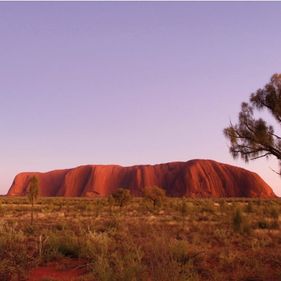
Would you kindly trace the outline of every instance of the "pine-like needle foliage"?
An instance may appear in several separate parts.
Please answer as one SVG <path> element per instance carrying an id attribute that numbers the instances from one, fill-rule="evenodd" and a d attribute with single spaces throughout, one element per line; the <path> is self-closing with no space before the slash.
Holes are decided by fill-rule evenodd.
<path id="1" fill-rule="evenodd" d="M 224 134 L 230 141 L 230 152 L 234 158 L 240 157 L 247 162 L 262 157 L 275 156 L 281 162 L 281 137 L 276 134 L 272 125 L 269 125 L 266 121 L 261 118 L 257 119 L 253 116 L 255 111 L 266 110 L 272 115 L 277 122 L 281 125 L 281 74 L 274 74 L 271 78 L 269 83 L 263 88 L 258 90 L 250 96 L 249 103 L 243 102 L 241 106 L 238 123 L 234 125 L 230 123 L 229 127 L 224 129 Z"/>

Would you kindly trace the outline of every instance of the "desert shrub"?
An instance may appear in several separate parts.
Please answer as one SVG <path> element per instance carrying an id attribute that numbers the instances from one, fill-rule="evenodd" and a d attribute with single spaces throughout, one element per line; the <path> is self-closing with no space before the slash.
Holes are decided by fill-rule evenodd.
<path id="1" fill-rule="evenodd" d="M 253 204 L 250 200 L 245 206 L 244 210 L 246 211 L 244 212 L 251 213 L 254 211 Z"/>
<path id="2" fill-rule="evenodd" d="M 48 201 L 50 202 L 46 202 L 44 205 L 44 208 L 46 212 L 50 212 L 50 213 L 54 211 L 55 209 L 55 203 L 54 205 L 53 201 Z"/>
<path id="3" fill-rule="evenodd" d="M 82 213 L 83 213 L 88 210 L 88 204 L 86 203 L 81 201 L 77 206 L 77 209 Z"/>
<path id="4" fill-rule="evenodd" d="M 114 273 L 109 260 L 110 254 L 110 249 L 112 249 L 113 243 L 112 239 L 105 233 L 90 233 L 87 238 L 85 245 L 86 247 L 82 249 L 82 255 L 91 261 L 92 261 L 92 270 L 94 275 L 98 280 L 103 281 L 108 281 L 113 280 Z"/>
<path id="5" fill-rule="evenodd" d="M 0 233 L 1 231 L 0 240 L 0 281 L 6 281 L 4 280 L 10 281 L 15 280 L 13 281 L 23 280 L 26 271 L 29 266 L 33 261 L 33 257 L 28 250 L 28 245 L 22 231 L 16 231 L 13 226 L 5 225 L 1 225 Z"/>
<path id="6" fill-rule="evenodd" d="M 179 203 L 177 207 L 181 218 L 183 228 L 185 225 L 185 223 L 187 215 L 191 212 L 192 208 L 192 203 L 190 202 L 186 202 L 185 198 L 184 200 L 183 198 Z"/>
<path id="7" fill-rule="evenodd" d="M 217 228 L 217 230 L 216 228 L 214 232 L 213 235 L 214 233 L 214 238 L 218 240 L 217 241 L 220 243 L 224 243 L 223 244 L 227 243 L 228 240 L 230 235 L 229 231 L 225 230 L 227 229 L 221 228 Z"/>
<path id="8" fill-rule="evenodd" d="M 96 259 L 100 256 L 107 255 L 112 243 L 112 239 L 107 233 L 103 232 L 100 233 L 96 232 L 89 231 L 86 235 L 83 246 L 81 250 L 81 255 L 82 257 L 95 260 Z"/>
<path id="9" fill-rule="evenodd" d="M 84 252 L 82 252 L 82 256 L 92 260 L 92 271 L 97 280 L 104 281 L 123 281 L 144 280 L 142 277 L 144 273 L 143 266 L 141 261 L 142 255 L 140 248 L 128 236 L 124 237 L 121 237 L 120 242 L 118 243 L 106 233 L 102 233 L 90 232 L 87 236 L 87 241 L 85 245 Z"/>
<path id="10" fill-rule="evenodd" d="M 257 221 L 256 226 L 259 229 L 279 229 L 279 221 L 277 219 L 271 220 L 267 220 L 269 219 L 262 218 Z"/>
<path id="11" fill-rule="evenodd" d="M 113 214 L 113 212 L 114 200 L 112 195 L 110 195 L 110 197 L 109 195 L 107 199 L 108 211 L 109 215 L 112 216 Z"/>
<path id="12" fill-rule="evenodd" d="M 151 202 L 152 202 L 154 209 L 158 206 L 159 207 L 161 206 L 164 200 L 166 195 L 165 194 L 165 190 L 157 186 L 152 186 L 150 187 L 145 187 L 143 191 L 143 194 L 145 198 L 146 199 Z"/>
<path id="13" fill-rule="evenodd" d="M 234 231 L 243 234 L 249 234 L 251 231 L 251 227 L 246 217 L 245 216 L 244 217 L 240 208 L 236 208 L 232 216 L 232 226 Z"/>
<path id="14" fill-rule="evenodd" d="M 271 222 L 271 224 L 270 228 L 273 229 L 279 229 L 280 225 L 279 224 L 279 220 L 275 219 Z"/>
<path id="15" fill-rule="evenodd" d="M 227 207 L 227 202 L 225 200 L 221 200 L 219 204 L 220 205 L 220 209 L 222 213 L 225 213 L 228 208 Z"/>
<path id="16" fill-rule="evenodd" d="M 120 281 L 135 281 L 148 280 L 144 277 L 146 276 L 144 266 L 142 262 L 143 253 L 140 246 L 136 245 L 132 240 L 129 239 L 125 240 L 116 246 L 115 253 L 111 254 L 110 262 L 113 266 L 114 274 L 113 280 Z M 122 257 L 120 260 L 120 255 Z"/>
<path id="17" fill-rule="evenodd" d="M 32 235 L 36 234 L 36 232 L 38 229 L 36 226 L 28 224 L 29 225 L 25 225 L 23 228 L 23 232 L 28 236 L 34 236 Z"/>
<path id="18" fill-rule="evenodd" d="M 113 194 L 112 192 L 112 197 L 115 203 L 121 208 L 125 205 L 128 204 L 131 199 L 131 195 L 130 190 L 123 188 L 118 188 Z"/>
<path id="19" fill-rule="evenodd" d="M 188 263 L 190 258 L 188 254 L 189 249 L 188 244 L 185 240 L 180 240 L 174 239 L 170 241 L 170 245 L 169 245 L 172 257 L 174 259 L 179 263 L 184 265 L 184 264 Z"/>
<path id="20" fill-rule="evenodd" d="M 9 281 L 14 280 L 16 281 L 22 274 L 22 272 L 18 272 L 18 270 L 15 266 L 11 261 L 12 260 L 7 259 L 3 259 L 1 260 L 0 261 L 0 280 L 3 281 Z"/>
<path id="21" fill-rule="evenodd" d="M 261 229 L 265 229 L 269 228 L 270 224 L 264 219 L 260 219 L 262 220 L 257 221 L 257 228 Z"/>
<path id="22" fill-rule="evenodd" d="M 5 213 L 4 208 L 2 205 L 1 201 L 0 204 L 0 217 L 3 217 Z"/>
<path id="23" fill-rule="evenodd" d="M 66 227 L 66 224 L 61 222 L 57 222 L 59 223 L 55 223 L 52 227 L 53 230 L 56 231 L 64 231 Z"/>
<path id="24" fill-rule="evenodd" d="M 104 204 L 102 200 L 100 199 L 95 199 L 94 202 L 93 207 L 95 216 L 97 217 L 101 214 Z"/>
<path id="25" fill-rule="evenodd" d="M 48 238 L 43 246 L 42 251 L 42 257 L 45 261 L 49 261 L 57 258 L 62 256 L 74 258 L 78 258 L 80 254 L 81 249 L 81 245 L 79 237 L 74 235 L 70 231 L 66 233 L 58 234 L 60 233 L 52 233 L 52 234 L 48 236 Z"/>
<path id="26" fill-rule="evenodd" d="M 277 220 L 279 219 L 279 210 L 275 207 L 273 206 L 270 210 L 270 216 L 272 219 Z"/>
<path id="27" fill-rule="evenodd" d="M 138 213 L 138 214 L 147 215 L 152 211 L 152 208 L 151 201 L 150 201 L 145 198 L 141 198 L 141 200 L 136 209 Z"/>
<path id="28" fill-rule="evenodd" d="M 215 211 L 214 204 L 212 200 L 206 199 L 207 200 L 203 200 L 201 206 L 201 212 L 212 213 L 216 212 Z"/>
<path id="29" fill-rule="evenodd" d="M 194 267 L 194 263 L 198 260 L 198 255 L 190 252 L 187 241 L 172 239 L 168 233 L 159 234 L 160 229 L 150 228 L 149 235 L 146 240 L 143 235 L 138 236 L 134 236 L 130 233 L 138 234 L 139 228 L 144 230 L 145 226 L 140 226 L 136 228 L 133 226 L 127 231 L 122 230 L 114 234 L 103 232 L 89 232 L 85 238 L 85 242 L 81 256 L 86 258 L 92 260 L 91 267 L 96 280 L 105 281 L 145 281 L 149 280 L 156 281 L 174 281 L 197 280 L 198 275 Z"/>
<path id="30" fill-rule="evenodd" d="M 58 252 L 62 254 L 62 255 L 66 257 L 77 258 L 79 257 L 80 249 L 79 240 L 72 237 L 73 238 L 65 238 L 65 237 L 58 242 L 60 242 L 58 245 Z"/>
<path id="31" fill-rule="evenodd" d="M 261 205 L 262 207 L 262 200 L 258 198 L 258 199 L 255 200 L 256 205 L 260 207 Z"/>
<path id="32" fill-rule="evenodd" d="M 190 203 L 189 206 L 185 199 L 184 199 L 180 200 L 180 201 L 177 207 L 179 208 L 177 208 L 179 212 L 182 217 L 186 217 L 188 213 L 190 208 Z"/>
<path id="33" fill-rule="evenodd" d="M 241 231 L 242 225 L 242 214 L 240 209 L 236 209 L 232 217 L 232 224 L 234 231 L 239 232 Z"/>
<path id="34" fill-rule="evenodd" d="M 103 225 L 104 231 L 110 232 L 119 230 L 121 222 L 120 223 L 120 218 L 118 218 L 118 217 L 114 215 L 107 219 L 103 220 Z"/>
<path id="35" fill-rule="evenodd" d="M 151 238 L 147 240 L 143 246 L 144 256 L 144 263 L 150 276 L 151 280 L 156 281 L 160 280 L 163 281 L 174 281 L 197 280 L 198 276 L 195 269 L 194 264 L 195 259 L 196 255 L 189 253 L 189 249 L 187 241 L 182 240 L 171 239 L 168 235 L 157 236 L 155 232 Z"/>

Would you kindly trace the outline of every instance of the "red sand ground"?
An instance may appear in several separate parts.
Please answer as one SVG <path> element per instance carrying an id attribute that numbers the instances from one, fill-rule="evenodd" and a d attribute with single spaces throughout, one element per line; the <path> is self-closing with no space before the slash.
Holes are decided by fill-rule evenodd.
<path id="1" fill-rule="evenodd" d="M 57 281 L 74 281 L 78 278 L 82 276 L 86 273 L 85 262 L 84 262 L 80 260 L 72 260 L 66 259 L 59 262 L 52 262 L 46 265 L 47 266 L 42 266 L 35 268 L 31 270 L 28 276 L 28 281 L 40 281 L 45 279 L 43 278 L 51 278 Z"/>

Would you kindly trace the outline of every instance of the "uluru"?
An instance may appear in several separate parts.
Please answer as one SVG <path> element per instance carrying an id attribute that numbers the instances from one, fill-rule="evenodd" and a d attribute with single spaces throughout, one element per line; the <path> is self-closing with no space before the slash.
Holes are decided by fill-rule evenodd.
<path id="1" fill-rule="evenodd" d="M 200 198 L 212 197 L 216 198 L 221 197 L 254 197 L 267 198 L 276 197 L 270 186 L 258 175 L 243 168 L 221 163 L 211 160 L 201 160 L 198 159 L 185 162 L 175 162 L 153 165 L 138 165 L 127 167 L 116 165 L 85 165 L 70 169 L 56 170 L 44 173 L 36 172 L 24 172 L 17 175 L 14 180 L 8 192 L 7 196 L 22 196 L 26 195 L 29 178 L 34 175 L 38 177 L 40 185 L 40 196 L 86 197 L 107 196 L 119 188 L 126 188 L 130 189 L 133 195 L 140 196 L 144 187 L 155 185 L 165 189 L 167 196 L 181 197 L 182 196 Z"/>

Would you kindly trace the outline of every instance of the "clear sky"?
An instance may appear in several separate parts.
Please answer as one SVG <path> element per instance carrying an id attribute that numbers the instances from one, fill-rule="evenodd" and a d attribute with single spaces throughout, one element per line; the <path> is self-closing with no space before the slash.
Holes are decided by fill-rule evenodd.
<path id="1" fill-rule="evenodd" d="M 245 165 L 241 160 L 233 160 L 228 151 L 228 143 L 221 132 L 231 121 L 236 122 L 241 102 L 246 101 L 251 93 L 265 84 L 273 73 L 281 72 L 281 3 L 251 2 L 175 2 L 56 2 L 0 2 L 0 193 L 6 193 L 15 175 L 22 171 L 47 171 L 52 169 L 73 167 L 83 164 L 151 164 L 172 161 L 185 161 L 195 158 L 211 159 L 247 168 L 260 174 L 273 188 L 281 196 L 281 179 L 269 169 L 279 167 L 274 159 L 260 160 Z"/>

